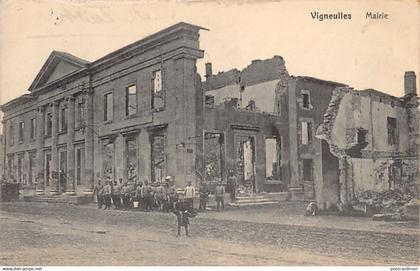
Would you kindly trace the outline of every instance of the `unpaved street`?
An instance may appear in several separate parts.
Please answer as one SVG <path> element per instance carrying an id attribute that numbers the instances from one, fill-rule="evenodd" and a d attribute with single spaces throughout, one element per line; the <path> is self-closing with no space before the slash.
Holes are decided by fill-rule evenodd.
<path id="1" fill-rule="evenodd" d="M 418 231 L 410 224 L 407 231 L 398 226 L 398 232 L 353 229 L 327 228 L 259 221 L 244 221 L 239 218 L 245 215 L 252 215 L 253 210 L 232 210 L 221 214 L 213 213 L 201 214 L 196 218 L 191 220 L 191 239 L 184 236 L 175 238 L 176 230 L 174 214 L 131 212 L 111 210 L 100 210 L 90 207 L 82 207 L 69 205 L 34 203 L 2 203 L 0 215 L 0 240 L 1 244 L 0 265 L 418 265 L 419 251 L 418 253 L 419 239 Z M 272 209 L 255 209 L 258 214 L 265 212 L 269 215 Z M 237 219 L 226 219 L 228 213 L 236 214 Z"/>

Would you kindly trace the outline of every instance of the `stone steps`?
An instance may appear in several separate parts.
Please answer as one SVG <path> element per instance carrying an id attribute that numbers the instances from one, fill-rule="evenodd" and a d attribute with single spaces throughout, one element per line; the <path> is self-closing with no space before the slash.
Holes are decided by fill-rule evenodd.
<path id="1" fill-rule="evenodd" d="M 228 204 L 229 206 L 238 207 L 258 206 L 263 205 L 274 205 L 279 203 L 279 201 L 271 198 L 270 197 L 266 195 L 256 194 L 257 195 L 247 196 L 239 196 L 237 197 L 235 202 L 232 202 Z"/>
<path id="2" fill-rule="evenodd" d="M 24 201 L 31 202 L 40 202 L 55 203 L 76 204 L 87 204 L 91 202 L 92 201 L 92 197 L 87 196 L 83 196 L 55 195 L 37 195 L 35 196 L 25 196 L 23 197 Z"/>

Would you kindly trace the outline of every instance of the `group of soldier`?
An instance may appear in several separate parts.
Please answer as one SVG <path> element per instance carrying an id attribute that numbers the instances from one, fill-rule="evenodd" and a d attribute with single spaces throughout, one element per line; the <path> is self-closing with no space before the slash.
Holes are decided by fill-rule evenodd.
<path id="1" fill-rule="evenodd" d="M 111 209 L 112 203 L 115 207 L 115 209 L 127 210 L 137 205 L 145 211 L 150 211 L 155 208 L 167 212 L 173 210 L 174 203 L 177 197 L 177 196 L 171 177 L 168 176 L 163 183 L 158 182 L 152 185 L 147 180 L 143 182 L 125 182 L 120 178 L 118 182 L 116 181 L 113 182 L 109 180 L 104 183 L 99 179 L 94 188 L 94 194 L 96 197 L 99 210 L 104 206 L 104 209 Z"/>
<path id="2" fill-rule="evenodd" d="M 94 195 L 96 196 L 99 209 L 111 209 L 113 204 L 116 209 L 127 210 L 135 207 L 145 211 L 159 210 L 165 212 L 169 212 L 174 210 L 175 204 L 180 198 L 187 203 L 191 210 L 193 208 L 193 200 L 197 195 L 199 198 L 199 210 L 207 210 L 207 204 L 210 192 L 210 188 L 205 182 L 201 185 L 200 189 L 196 189 L 189 181 L 184 189 L 175 189 L 173 181 L 171 176 L 167 176 L 163 182 L 156 182 L 151 184 L 146 180 L 143 182 L 124 182 L 120 177 L 119 181 L 113 181 L 109 180 L 103 183 L 100 178 L 94 188 Z M 226 191 L 224 185 L 219 181 L 214 189 L 215 198 L 217 205 L 217 210 L 224 210 L 224 199 Z M 231 170 L 227 179 L 227 191 L 231 197 L 231 201 L 235 201 L 236 178 Z"/>

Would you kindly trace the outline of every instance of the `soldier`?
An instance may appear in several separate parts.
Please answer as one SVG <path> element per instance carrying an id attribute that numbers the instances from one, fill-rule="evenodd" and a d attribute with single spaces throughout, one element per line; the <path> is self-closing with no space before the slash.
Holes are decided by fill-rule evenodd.
<path id="1" fill-rule="evenodd" d="M 130 205 L 130 190 L 127 184 L 128 183 L 124 183 L 124 184 L 121 190 L 121 195 L 123 202 L 123 206 L 124 210 L 125 210 L 129 209 Z"/>
<path id="2" fill-rule="evenodd" d="M 120 209 L 121 207 L 121 186 L 122 180 L 120 177 L 120 183 L 119 183 L 115 181 L 114 184 L 113 189 L 112 200 L 115 206 L 115 209 Z"/>
<path id="3" fill-rule="evenodd" d="M 101 184 L 101 180 L 99 177 L 98 182 L 95 186 L 93 190 L 94 195 L 96 195 L 97 199 L 98 209 L 101 209 L 103 204 L 103 187 L 104 187 L 102 183 Z"/>
<path id="4" fill-rule="evenodd" d="M 230 170 L 229 172 L 229 176 L 227 181 L 228 183 L 228 187 L 232 203 L 233 202 L 236 200 L 236 195 L 237 179 L 235 175 L 233 170 Z"/>
<path id="5" fill-rule="evenodd" d="M 144 204 L 141 196 L 142 182 L 138 182 L 135 190 L 134 193 L 134 198 L 133 200 L 138 202 L 139 206 L 142 208 L 143 204 Z"/>
<path id="6" fill-rule="evenodd" d="M 189 236 L 188 227 L 189 223 L 189 219 L 188 212 L 190 210 L 189 206 L 191 206 L 189 204 L 184 197 L 184 195 L 180 194 L 176 203 L 173 212 L 177 217 L 177 235 L 175 236 L 179 237 L 181 233 L 181 227 L 184 227 L 185 229 L 186 236 Z"/>
<path id="7" fill-rule="evenodd" d="M 204 182 L 203 181 L 202 186 L 199 191 L 200 197 L 200 202 L 199 209 L 202 210 L 206 210 L 206 205 L 208 200 L 209 192 L 208 185 Z"/>
<path id="8" fill-rule="evenodd" d="M 218 183 L 215 189 L 215 195 L 217 206 L 217 210 L 218 212 L 221 206 L 222 211 L 224 208 L 224 203 L 225 189 L 221 182 L 218 182 Z"/>
<path id="9" fill-rule="evenodd" d="M 161 183 L 159 182 L 158 181 L 157 186 L 155 189 L 155 197 L 158 208 L 161 211 L 163 211 L 164 203 L 164 199 L 165 197 L 163 191 L 163 187 Z"/>
<path id="10" fill-rule="evenodd" d="M 111 206 L 111 200 L 112 192 L 111 181 L 107 181 L 107 182 L 103 189 L 103 198 L 105 205 L 105 210 L 107 209 L 109 210 Z"/>
<path id="11" fill-rule="evenodd" d="M 152 189 L 147 180 L 145 180 L 144 185 L 142 188 L 141 193 L 144 203 L 145 211 L 149 212 L 152 208 L 153 200 Z"/>
<path id="12" fill-rule="evenodd" d="M 193 198 L 194 198 L 196 194 L 196 190 L 195 187 L 192 186 L 191 181 L 188 181 L 187 185 L 184 191 L 184 194 L 185 198 L 188 203 L 190 207 L 190 209 L 193 209 Z"/>

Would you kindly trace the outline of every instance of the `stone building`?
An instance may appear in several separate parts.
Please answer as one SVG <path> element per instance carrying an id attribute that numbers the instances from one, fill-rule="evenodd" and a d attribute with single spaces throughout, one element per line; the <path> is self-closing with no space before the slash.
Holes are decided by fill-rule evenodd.
<path id="1" fill-rule="evenodd" d="M 322 141 L 321 161 L 322 165 L 323 182 L 317 183 L 317 200 L 325 207 L 339 203 L 348 203 L 358 198 L 360 194 L 368 190 L 378 192 L 389 190 L 399 190 L 404 193 L 418 194 L 419 185 L 418 175 L 419 126 L 417 93 L 416 86 L 416 77 L 414 72 L 406 72 L 404 84 L 405 88 L 405 95 L 399 98 L 371 89 L 356 91 L 347 87 L 340 87 L 336 88 L 325 115 L 323 123 L 318 128 L 317 135 Z"/>
<path id="2" fill-rule="evenodd" d="M 179 23 L 109 54 L 93 62 L 89 62 L 63 52 L 53 51 L 29 88 L 29 92 L 1 106 L 4 113 L 3 124 L 6 166 L 5 175 L 20 182 L 29 190 L 36 190 L 38 194 L 46 193 L 57 194 L 61 193 L 76 194 L 91 193 L 96 179 L 150 180 L 154 182 L 160 181 L 167 175 L 175 176 L 177 185 L 182 186 L 188 181 L 195 181 L 195 163 L 198 147 L 187 140 L 196 138 L 196 109 L 202 81 L 196 71 L 196 59 L 204 57 L 198 42 L 200 27 L 184 23 Z"/>
<path id="3" fill-rule="evenodd" d="M 198 187 L 203 182 L 227 181 L 228 171 L 234 171 L 238 178 L 238 193 L 245 195 L 264 192 L 275 192 L 293 200 L 323 200 L 328 189 L 320 188 L 325 181 L 339 176 L 325 172 L 325 155 L 335 156 L 325 151 L 328 142 L 321 136 L 315 136 L 318 126 L 325 124 L 331 105 L 336 99 L 338 89 L 349 89 L 347 85 L 310 77 L 289 75 L 283 58 L 279 56 L 264 60 L 254 60 L 247 68 L 213 74 L 211 62 L 206 64 L 206 72 L 203 81 L 196 70 L 196 60 L 203 57 L 203 52 L 199 47 L 199 31 L 204 28 L 184 23 L 179 23 L 91 62 L 86 61 L 63 52 L 54 51 L 47 60 L 26 94 L 11 101 L 1 107 L 3 113 L 5 176 L 21 182 L 28 191 L 47 194 L 90 194 L 97 179 L 158 182 L 168 175 L 173 175 L 176 187 L 183 187 L 189 180 Z M 395 105 L 402 107 L 404 103 L 395 98 Z M 398 117 L 405 118 L 409 116 L 401 113 Z"/>

